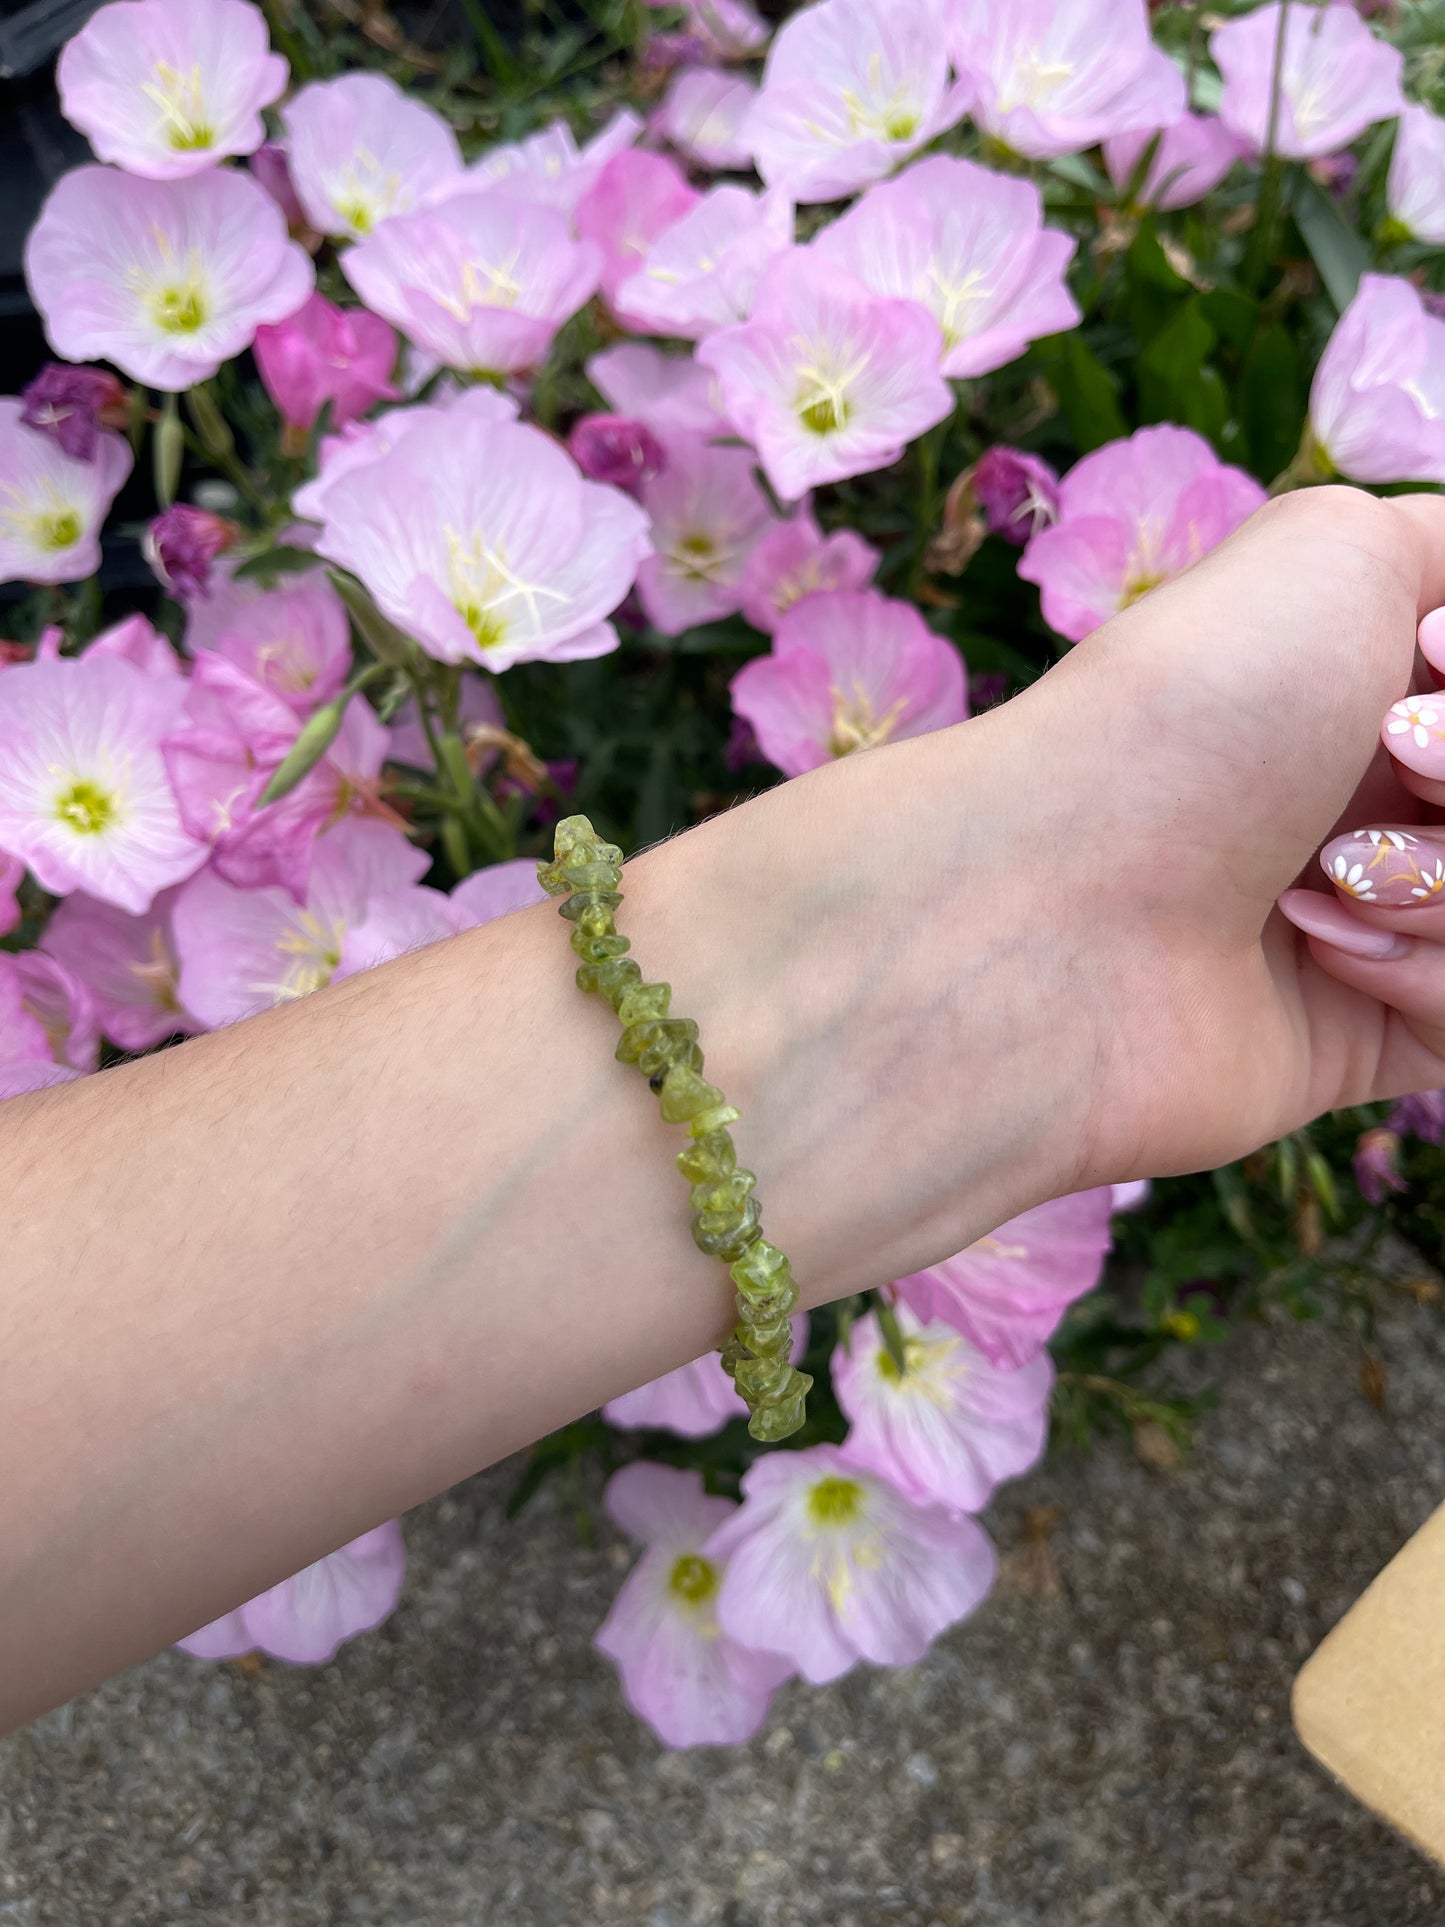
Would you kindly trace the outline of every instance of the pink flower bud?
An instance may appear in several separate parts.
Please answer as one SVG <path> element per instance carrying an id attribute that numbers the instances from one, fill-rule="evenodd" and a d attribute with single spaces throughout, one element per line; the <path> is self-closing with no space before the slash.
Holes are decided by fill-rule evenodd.
<path id="1" fill-rule="evenodd" d="M 623 488 L 633 493 L 661 474 L 667 465 L 665 452 L 659 441 L 641 421 L 622 415 L 599 413 L 580 417 L 568 436 L 568 449 L 583 474 L 591 480 Z"/>
<path id="2" fill-rule="evenodd" d="M 22 422 L 52 436 L 68 456 L 87 462 L 94 460 L 102 428 L 123 426 L 127 407 L 127 390 L 115 375 L 101 368 L 50 363 L 22 390 Z"/>
<path id="3" fill-rule="evenodd" d="M 233 521 L 189 504 L 175 504 L 152 521 L 143 542 L 144 555 L 164 587 L 182 602 L 209 594 L 212 561 L 237 540 L 240 530 Z"/>
<path id="4" fill-rule="evenodd" d="M 398 347 L 395 332 L 385 321 L 365 310 L 343 311 L 315 292 L 291 317 L 258 328 L 253 350 L 264 386 L 289 428 L 303 434 L 310 430 L 327 401 L 332 405 L 332 425 L 337 428 L 367 413 L 377 401 L 397 397 L 390 378 Z"/>

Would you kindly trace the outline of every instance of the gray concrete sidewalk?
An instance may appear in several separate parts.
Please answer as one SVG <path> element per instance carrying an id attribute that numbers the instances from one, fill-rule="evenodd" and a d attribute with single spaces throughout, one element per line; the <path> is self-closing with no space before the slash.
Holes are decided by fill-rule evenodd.
<path id="1" fill-rule="evenodd" d="M 629 1556 L 606 1529 L 588 1550 L 555 1491 L 510 1526 L 501 1515 L 514 1467 L 478 1478 L 408 1521 L 413 1570 L 399 1614 L 319 1672 L 158 1659 L 0 1747 L 0 1922 L 30 1927 L 654 1927 L 1223 1927 L 1441 1927 L 1445 1878 L 1328 1783 L 1292 1741 L 1286 1703 L 1297 1664 L 1445 1493 L 1445 1321 L 1405 1304 L 1382 1335 L 1390 1387 L 1383 1417 L 1358 1394 L 1359 1352 L 1344 1335 L 1306 1326 L 1240 1334 L 1222 1402 L 1183 1469 L 1159 1474 L 1114 1445 L 1026 1480 L 996 1511 L 1008 1578 L 992 1601 L 909 1673 L 861 1670 L 829 1690 L 789 1687 L 749 1749 L 667 1756 L 629 1716 L 589 1642 Z M 1027 1547 L 1027 1508 L 1058 1507 L 1047 1563 Z"/>

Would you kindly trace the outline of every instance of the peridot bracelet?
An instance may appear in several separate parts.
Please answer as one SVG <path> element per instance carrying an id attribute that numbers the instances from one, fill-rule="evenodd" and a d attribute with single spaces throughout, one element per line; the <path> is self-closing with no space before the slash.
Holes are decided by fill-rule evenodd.
<path id="1" fill-rule="evenodd" d="M 792 1316 L 799 1295 L 786 1254 L 762 1237 L 754 1174 L 739 1167 L 729 1127 L 741 1115 L 703 1075 L 697 1022 L 669 1015 L 670 985 L 644 982 L 640 967 L 626 955 L 631 943 L 616 931 L 613 912 L 621 900 L 621 850 L 599 838 L 586 816 L 572 816 L 557 824 L 553 862 L 538 865 L 539 882 L 549 895 L 564 897 L 559 913 L 575 924 L 570 944 L 582 960 L 575 974 L 579 988 L 604 996 L 625 1026 L 615 1055 L 647 1076 L 666 1122 L 687 1122 L 692 1142 L 677 1156 L 678 1167 L 691 1184 L 692 1236 L 699 1249 L 726 1262 L 736 1289 L 739 1322 L 720 1357 L 750 1411 L 749 1433 L 763 1443 L 784 1439 L 802 1427 L 811 1377 L 791 1365 Z"/>

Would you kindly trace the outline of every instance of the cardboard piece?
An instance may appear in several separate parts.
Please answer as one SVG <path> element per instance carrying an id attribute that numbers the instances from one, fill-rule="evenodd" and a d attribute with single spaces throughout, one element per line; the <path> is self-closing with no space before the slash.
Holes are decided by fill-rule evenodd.
<path id="1" fill-rule="evenodd" d="M 1382 1573 L 1304 1665 L 1293 1693 L 1293 1720 L 1304 1746 L 1364 1804 L 1438 1861 L 1445 1863 L 1445 1509 L 1439 1509 Z"/>

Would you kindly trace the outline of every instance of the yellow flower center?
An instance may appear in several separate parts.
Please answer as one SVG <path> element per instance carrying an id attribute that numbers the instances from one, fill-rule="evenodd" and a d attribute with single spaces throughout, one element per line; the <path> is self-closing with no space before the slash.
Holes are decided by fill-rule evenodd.
<path id="1" fill-rule="evenodd" d="M 180 152 L 206 150 L 214 144 L 215 129 L 207 118 L 201 69 L 196 64 L 185 74 L 162 61 L 155 68 L 155 82 L 144 86 L 143 91 L 157 106 L 165 139 L 173 150 Z"/>
<path id="2" fill-rule="evenodd" d="M 668 1585 L 670 1592 L 690 1606 L 697 1607 L 709 1601 L 717 1591 L 720 1583 L 717 1569 L 713 1562 L 698 1554 L 680 1555 L 674 1563 L 668 1578 Z"/>
<path id="3" fill-rule="evenodd" d="M 839 1476 L 829 1476 L 818 1481 L 810 1490 L 807 1501 L 808 1512 L 813 1522 L 819 1526 L 832 1527 L 846 1525 L 853 1522 L 861 1512 L 865 1496 L 864 1488 L 858 1481 Z"/>
<path id="4" fill-rule="evenodd" d="M 116 797 L 87 778 L 77 778 L 55 799 L 55 818 L 80 835 L 99 835 L 110 826 L 116 816 Z"/>
<path id="5" fill-rule="evenodd" d="M 831 755 L 838 757 L 883 744 L 890 739 L 906 709 L 906 699 L 900 698 L 881 716 L 875 715 L 871 695 L 856 683 L 850 698 L 834 686 L 832 692 L 834 705 L 832 731 L 829 746 Z"/>
<path id="6" fill-rule="evenodd" d="M 65 510 L 37 516 L 33 525 L 38 547 L 53 552 L 60 552 L 74 545 L 82 531 L 81 518 L 74 510 Z"/>
<path id="7" fill-rule="evenodd" d="M 181 335 L 196 333 L 206 322 L 207 310 L 202 285 L 197 277 L 183 283 L 173 283 L 160 286 L 152 297 L 151 312 L 156 325 L 165 333 Z"/>

